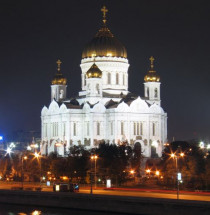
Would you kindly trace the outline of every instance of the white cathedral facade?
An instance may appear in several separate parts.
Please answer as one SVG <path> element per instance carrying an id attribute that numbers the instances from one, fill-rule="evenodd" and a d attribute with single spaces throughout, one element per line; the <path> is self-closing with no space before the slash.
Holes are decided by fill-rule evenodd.
<path id="1" fill-rule="evenodd" d="M 145 157 L 161 156 L 165 141 L 167 140 L 167 115 L 163 110 L 161 106 L 160 89 L 160 79 L 154 68 L 154 57 L 150 58 L 151 63 L 150 68 L 144 78 L 144 98 L 133 94 L 128 89 L 128 75 L 129 64 L 125 47 L 118 41 L 110 31 L 106 24 L 106 7 L 102 8 L 103 16 L 103 24 L 95 36 L 85 47 L 82 54 L 81 66 L 81 78 L 82 86 L 77 98 L 72 99 L 68 99 L 66 94 L 67 84 L 67 80 L 62 74 L 60 68 L 60 60 L 57 61 L 58 67 L 56 75 L 52 81 L 51 90 L 51 103 L 48 107 L 44 106 L 41 112 L 41 136 L 42 140 L 41 147 L 41 154 L 47 155 L 52 152 L 56 152 L 61 156 L 68 156 L 70 146 L 82 145 L 88 148 L 96 147 L 103 141 L 115 144 L 122 144 L 126 143 L 133 146 L 137 143 L 140 144 L 142 152 Z"/>

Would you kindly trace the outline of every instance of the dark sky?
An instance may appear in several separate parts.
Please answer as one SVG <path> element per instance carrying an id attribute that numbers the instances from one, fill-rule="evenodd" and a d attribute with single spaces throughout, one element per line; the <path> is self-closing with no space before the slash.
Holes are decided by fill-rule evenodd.
<path id="1" fill-rule="evenodd" d="M 81 72 L 79 65 L 81 60 L 81 54 L 85 45 L 95 34 L 100 27 L 102 18 L 100 10 L 105 1 L 109 10 L 108 17 L 108 25 L 113 34 L 124 44 L 127 49 L 130 66 L 129 71 L 129 91 L 143 95 L 143 79 L 149 67 L 149 58 L 152 54 L 156 59 L 155 68 L 161 78 L 161 92 L 162 106 L 168 114 L 168 137 L 177 139 L 190 139 L 195 138 L 210 139 L 210 99 L 209 95 L 210 91 L 210 3 L 206 0 L 195 1 L 181 0 L 174 1 L 164 0 L 61 0 L 46 0 L 7 0 L 0 3 L 0 69 L 1 73 L 0 84 L 0 133 L 5 134 L 15 130 L 40 130 L 40 113 L 43 106 L 50 104 L 50 86 L 51 80 L 56 71 L 56 61 L 59 57 L 62 62 L 62 71 L 68 80 L 68 97 L 76 96 L 81 87 L 81 82 L 80 78 Z"/>

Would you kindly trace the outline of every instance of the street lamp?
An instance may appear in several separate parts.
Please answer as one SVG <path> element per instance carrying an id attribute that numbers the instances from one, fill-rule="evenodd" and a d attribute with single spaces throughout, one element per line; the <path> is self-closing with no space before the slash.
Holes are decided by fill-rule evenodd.
<path id="1" fill-rule="evenodd" d="M 155 174 L 158 178 L 160 174 L 160 171 L 156 170 Z"/>
<path id="2" fill-rule="evenodd" d="M 176 169 L 176 174 L 177 188 L 177 199 L 179 199 L 179 181 L 178 174 L 179 176 L 178 171 L 178 160 L 180 157 L 184 157 L 186 155 L 182 152 L 178 155 L 174 154 L 176 153 L 171 153 L 170 157 L 171 155 L 171 158 L 175 159 Z"/>
<path id="3" fill-rule="evenodd" d="M 97 183 L 96 178 L 96 162 L 98 158 L 98 156 L 97 155 L 93 155 L 90 157 L 92 158 L 90 159 L 95 161 L 95 169 L 94 174 L 95 172 L 94 176 L 95 186 L 96 189 L 96 181 Z M 91 167 L 91 169 L 92 169 L 92 168 Z"/>
<path id="4" fill-rule="evenodd" d="M 149 174 L 150 177 L 151 170 L 149 169 L 147 169 L 145 170 L 147 174 Z"/>
<path id="5" fill-rule="evenodd" d="M 41 157 L 39 153 L 35 152 L 34 155 L 36 159 L 37 157 L 38 162 L 39 160 L 40 170 L 40 189 L 41 187 Z M 40 161 L 39 159 L 40 156 Z"/>

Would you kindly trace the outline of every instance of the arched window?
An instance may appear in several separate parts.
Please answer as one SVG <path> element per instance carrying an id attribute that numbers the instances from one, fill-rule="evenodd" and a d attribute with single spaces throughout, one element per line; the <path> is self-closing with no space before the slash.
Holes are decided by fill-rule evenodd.
<path id="1" fill-rule="evenodd" d="M 143 123 L 140 123 L 140 135 L 143 135 Z"/>
<path id="2" fill-rule="evenodd" d="M 136 135 L 136 123 L 134 121 L 134 135 Z"/>
<path id="3" fill-rule="evenodd" d="M 154 137 L 156 134 L 156 128 L 155 123 L 152 123 L 152 131 Z"/>
<path id="4" fill-rule="evenodd" d="M 86 75 L 84 75 L 84 86 L 86 86 Z"/>
<path id="5" fill-rule="evenodd" d="M 158 96 L 158 92 L 157 88 L 155 88 L 154 95 L 155 98 L 159 97 Z"/>
<path id="6" fill-rule="evenodd" d="M 111 84 L 111 73 L 108 73 L 107 76 L 107 84 Z"/>
<path id="7" fill-rule="evenodd" d="M 87 136 L 89 136 L 89 122 L 87 122 Z"/>
<path id="8" fill-rule="evenodd" d="M 111 135 L 113 135 L 113 122 L 111 122 L 111 127 L 110 125 L 111 129 Z"/>
<path id="9" fill-rule="evenodd" d="M 62 88 L 60 91 L 60 96 L 59 94 L 60 99 L 63 99 L 64 97 L 64 90 Z"/>
<path id="10" fill-rule="evenodd" d="M 137 123 L 137 135 L 139 135 L 139 123 Z"/>
<path id="11" fill-rule="evenodd" d="M 121 135 L 124 135 L 124 122 L 121 122 Z"/>
<path id="12" fill-rule="evenodd" d="M 48 144 L 46 142 L 46 149 L 45 147 L 46 155 L 48 155 Z"/>
<path id="13" fill-rule="evenodd" d="M 116 85 L 120 84 L 119 83 L 119 75 L 120 74 L 116 73 Z"/>
<path id="14" fill-rule="evenodd" d="M 97 135 L 100 135 L 100 122 L 97 122 Z"/>
<path id="15" fill-rule="evenodd" d="M 74 121 L 73 126 L 73 135 L 76 136 L 76 123 Z"/>
<path id="16" fill-rule="evenodd" d="M 125 85 L 125 74 L 123 74 L 123 85 Z"/>
<path id="17" fill-rule="evenodd" d="M 97 94 L 100 94 L 100 91 L 99 84 L 96 84 L 96 88 Z"/>

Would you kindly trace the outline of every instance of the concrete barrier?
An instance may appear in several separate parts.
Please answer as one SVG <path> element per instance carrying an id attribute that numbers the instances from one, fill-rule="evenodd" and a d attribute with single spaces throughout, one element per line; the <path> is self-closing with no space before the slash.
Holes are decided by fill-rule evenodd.
<path id="1" fill-rule="evenodd" d="M 96 195 L 73 193 L 64 193 L 42 192 L 23 191 L 5 190 L 0 190 L 0 203 L 4 203 L 24 205 L 37 206 L 51 207 L 60 208 L 66 208 L 86 210 L 94 211 L 113 212 L 129 214 L 158 215 L 170 214 L 171 215 L 188 215 L 186 214 L 195 215 L 201 214 L 204 215 L 209 215 L 210 207 L 210 203 L 208 202 L 191 201 L 181 200 L 166 199 L 144 198 L 136 197 L 118 196 Z"/>

